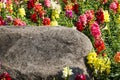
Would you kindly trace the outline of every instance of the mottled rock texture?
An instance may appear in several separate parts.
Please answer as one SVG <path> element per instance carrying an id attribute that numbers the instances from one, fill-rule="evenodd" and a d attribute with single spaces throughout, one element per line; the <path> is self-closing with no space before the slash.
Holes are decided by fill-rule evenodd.
<path id="1" fill-rule="evenodd" d="M 79 73 L 83 73 L 87 75 L 89 77 L 85 63 L 85 57 L 93 47 L 89 39 L 82 33 L 76 30 L 70 28 L 60 27 L 18 27 L 0 27 L 0 59 L 2 64 L 0 72 L 6 71 L 9 72 L 12 78 L 12 80 L 53 80 L 53 78 L 56 78 L 56 80 L 63 80 L 62 75 L 62 71 L 64 67 L 69 66 L 73 69 L 74 75 Z M 72 75 L 71 80 L 74 80 L 74 76 L 73 77 Z"/>

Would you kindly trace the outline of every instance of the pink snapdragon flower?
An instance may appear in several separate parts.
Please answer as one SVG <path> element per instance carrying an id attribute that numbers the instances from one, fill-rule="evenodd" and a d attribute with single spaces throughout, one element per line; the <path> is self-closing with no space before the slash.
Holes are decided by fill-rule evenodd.
<path id="1" fill-rule="evenodd" d="M 20 19 L 14 19 L 13 24 L 16 26 L 26 26 L 26 23 Z"/>
<path id="2" fill-rule="evenodd" d="M 101 35 L 100 27 L 99 26 L 97 22 L 93 22 L 91 25 L 90 31 L 91 31 L 92 36 L 96 39 L 98 39 Z"/>
<path id="3" fill-rule="evenodd" d="M 5 3 L 9 0 L 1 0 L 1 2 Z"/>
<path id="4" fill-rule="evenodd" d="M 72 10 L 66 10 L 66 14 L 65 14 L 68 18 L 72 18 L 73 16 L 73 14 Z"/>
<path id="5" fill-rule="evenodd" d="M 50 7 L 51 4 L 50 0 L 44 0 L 44 4 L 46 7 Z"/>
<path id="6" fill-rule="evenodd" d="M 85 26 L 87 23 L 87 16 L 84 14 L 79 16 L 79 21 L 82 22 L 83 25 Z"/>
<path id="7" fill-rule="evenodd" d="M 88 23 L 90 21 L 94 18 L 94 11 L 92 10 L 87 10 L 85 13 L 85 14 L 87 18 Z"/>
<path id="8" fill-rule="evenodd" d="M 118 8 L 118 4 L 119 5 L 117 1 L 115 1 L 111 3 L 109 7 L 110 9 L 114 11 L 115 14 Z"/>

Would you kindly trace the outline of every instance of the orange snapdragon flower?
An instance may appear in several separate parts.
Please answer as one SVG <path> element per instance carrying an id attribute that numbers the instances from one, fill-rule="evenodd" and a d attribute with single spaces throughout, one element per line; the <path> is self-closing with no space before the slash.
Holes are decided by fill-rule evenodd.
<path id="1" fill-rule="evenodd" d="M 114 57 L 114 61 L 120 63 L 120 52 L 117 52 Z"/>
<path id="2" fill-rule="evenodd" d="M 12 0 L 7 0 L 6 4 L 6 8 L 11 14 L 13 11 L 13 9 Z"/>
<path id="3" fill-rule="evenodd" d="M 72 4 L 68 4 L 65 6 L 65 10 L 73 10 L 73 5 Z"/>

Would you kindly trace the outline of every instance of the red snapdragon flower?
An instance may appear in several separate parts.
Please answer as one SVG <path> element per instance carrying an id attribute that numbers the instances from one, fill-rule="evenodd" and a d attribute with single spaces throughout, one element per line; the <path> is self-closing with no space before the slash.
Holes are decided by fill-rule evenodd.
<path id="1" fill-rule="evenodd" d="M 12 80 L 10 76 L 7 72 L 4 72 L 4 73 L 0 75 L 0 80 Z"/>
<path id="2" fill-rule="evenodd" d="M 44 18 L 42 23 L 44 24 L 42 25 L 50 25 L 50 18 Z"/>
<path id="3" fill-rule="evenodd" d="M 105 50 L 105 45 L 103 40 L 101 39 L 95 39 L 95 44 L 94 45 L 97 50 L 98 55 L 101 51 Z"/>
<path id="4" fill-rule="evenodd" d="M 105 46 L 104 42 L 103 44 L 100 44 L 102 45 L 97 48 L 97 52 L 98 54 L 102 51 L 106 49 Z"/>
<path id="5" fill-rule="evenodd" d="M 0 26 L 3 25 L 5 25 L 5 22 L 1 16 L 0 17 Z"/>
<path id="6" fill-rule="evenodd" d="M 83 31 L 84 30 L 84 26 L 83 26 L 82 22 L 79 22 L 79 21 L 75 23 L 76 29 L 79 31 Z"/>
<path id="7" fill-rule="evenodd" d="M 104 23 L 104 14 L 102 10 L 103 9 L 101 9 L 97 11 L 95 15 L 96 15 L 96 20 L 100 25 L 100 23 Z"/>
<path id="8" fill-rule="evenodd" d="M 86 76 L 83 74 L 78 74 L 75 78 L 75 80 L 86 80 Z"/>
<path id="9" fill-rule="evenodd" d="M 104 43 L 102 39 L 95 39 L 95 45 L 94 43 L 95 48 L 98 48 L 100 46 L 102 46 L 100 45 Z"/>
<path id="10" fill-rule="evenodd" d="M 79 10 L 78 11 L 79 5 L 77 2 L 75 5 L 74 3 L 73 9 L 76 14 L 78 14 Z"/>
<path id="11" fill-rule="evenodd" d="M 32 9 L 35 5 L 36 0 L 29 0 L 27 4 L 27 8 L 30 9 Z"/>
<path id="12" fill-rule="evenodd" d="M 31 21 L 36 22 L 37 22 L 37 14 L 35 12 L 33 15 L 32 13 L 30 17 Z"/>

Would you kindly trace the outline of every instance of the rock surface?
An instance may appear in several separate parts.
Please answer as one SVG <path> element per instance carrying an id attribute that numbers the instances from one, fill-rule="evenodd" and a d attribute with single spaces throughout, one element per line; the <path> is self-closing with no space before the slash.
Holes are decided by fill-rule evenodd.
<path id="1" fill-rule="evenodd" d="M 52 79 L 56 78 L 56 80 L 63 80 L 62 75 L 62 71 L 64 67 L 69 66 L 73 69 L 74 75 L 78 73 L 83 73 L 89 76 L 84 61 L 85 56 L 87 55 L 92 48 L 92 45 L 90 41 L 85 35 L 80 32 L 73 29 L 62 27 L 27 27 L 23 28 L 9 27 L 0 27 L 0 59 L 2 64 L 0 72 L 6 71 L 9 72 L 12 78 L 12 80 L 54 80 Z M 70 78 L 72 79 L 70 80 L 74 80 L 74 76 Z"/>

